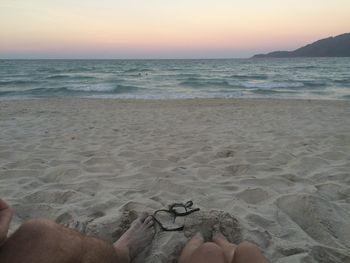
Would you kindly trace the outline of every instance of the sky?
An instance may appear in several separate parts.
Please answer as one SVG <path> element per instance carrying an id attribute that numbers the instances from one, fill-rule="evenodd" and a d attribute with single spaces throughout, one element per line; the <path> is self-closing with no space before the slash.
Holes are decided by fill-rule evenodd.
<path id="1" fill-rule="evenodd" d="M 240 58 L 249 57 L 253 54 L 278 50 L 292 50 L 319 39 L 344 33 L 350 31 L 350 0 L 345 0 L 0 0 L 0 58 L 122 58 Z"/>

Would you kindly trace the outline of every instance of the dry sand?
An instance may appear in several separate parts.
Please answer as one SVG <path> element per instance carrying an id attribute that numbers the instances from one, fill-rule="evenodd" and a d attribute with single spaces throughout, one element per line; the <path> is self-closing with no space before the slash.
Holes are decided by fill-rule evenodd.
<path id="1" fill-rule="evenodd" d="M 125 101 L 121 100 L 77 99 L 39 99 L 41 100 L 0 101 L 0 196 L 14 206 L 16 213 L 11 228 L 12 233 L 24 220 L 39 217 L 45 217 L 63 224 L 71 224 L 75 220 L 79 222 L 74 226 L 82 232 L 100 237 L 109 241 L 115 241 L 139 211 L 146 210 L 151 212 L 174 202 L 192 200 L 201 211 L 185 219 L 185 231 L 173 233 L 158 231 L 154 241 L 138 262 L 173 262 L 188 238 L 194 232 L 200 230 L 209 238 L 212 226 L 218 224 L 230 240 L 238 242 L 243 239 L 257 243 L 272 262 L 350 262 L 350 102 L 341 101 L 249 100 Z"/>

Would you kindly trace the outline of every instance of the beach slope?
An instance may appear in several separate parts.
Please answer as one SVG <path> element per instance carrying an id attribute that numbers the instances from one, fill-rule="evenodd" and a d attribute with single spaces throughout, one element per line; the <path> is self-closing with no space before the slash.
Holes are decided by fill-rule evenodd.
<path id="1" fill-rule="evenodd" d="M 346 101 L 266 100 L 251 99 L 147 101 L 95 99 L 40 99 L 0 101 L 0 197 L 12 204 L 15 210 L 15 216 L 11 228 L 12 233 L 24 220 L 39 217 L 45 217 L 70 226 L 74 225 L 79 231 L 114 242 L 127 227 L 131 220 L 142 210 L 152 212 L 173 202 L 192 200 L 201 211 L 185 219 L 185 231 L 177 233 L 158 232 L 153 243 L 138 262 L 173 262 L 188 238 L 195 231 L 205 231 L 206 238 L 210 238 L 210 228 L 217 223 L 231 241 L 249 240 L 259 245 L 272 262 L 350 262 L 350 103 Z"/>

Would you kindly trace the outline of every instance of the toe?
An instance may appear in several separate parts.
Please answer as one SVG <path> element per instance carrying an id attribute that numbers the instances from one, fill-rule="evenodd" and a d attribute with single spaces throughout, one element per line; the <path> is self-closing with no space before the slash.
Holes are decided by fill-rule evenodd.
<path id="1" fill-rule="evenodd" d="M 148 213 L 144 211 L 145 212 L 141 212 L 143 213 L 139 216 L 139 220 L 142 222 L 146 221 L 144 220 L 150 215 Z"/>
<path id="2" fill-rule="evenodd" d="M 154 224 L 154 220 L 152 219 L 147 223 L 147 227 L 152 227 Z"/>
<path id="3" fill-rule="evenodd" d="M 227 241 L 226 237 L 220 232 L 216 232 L 214 233 L 213 234 L 213 240 L 223 240 Z"/>
<path id="4" fill-rule="evenodd" d="M 144 221 L 144 224 L 147 225 L 152 221 L 153 221 L 153 217 L 152 216 L 148 216 Z"/>
<path id="5" fill-rule="evenodd" d="M 203 240 L 204 242 L 204 238 L 202 234 L 203 233 L 198 232 L 191 238 L 194 239 Z"/>

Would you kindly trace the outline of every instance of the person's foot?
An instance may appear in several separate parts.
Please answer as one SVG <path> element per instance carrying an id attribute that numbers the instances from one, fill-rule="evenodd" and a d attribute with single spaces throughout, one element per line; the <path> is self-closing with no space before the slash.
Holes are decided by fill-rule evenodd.
<path id="1" fill-rule="evenodd" d="M 204 239 L 203 235 L 199 232 L 198 232 L 189 240 L 183 249 L 179 258 L 178 262 L 181 263 L 185 263 L 190 262 L 190 259 L 194 252 L 204 243 Z"/>
<path id="2" fill-rule="evenodd" d="M 4 243 L 7 237 L 7 234 L 9 227 L 10 222 L 13 215 L 13 211 L 11 208 L 4 200 L 0 199 L 0 246 Z"/>
<path id="3" fill-rule="evenodd" d="M 227 242 L 228 242 L 227 238 L 219 231 L 215 230 L 217 231 L 213 232 L 212 238 L 213 242 L 217 241 L 218 242 L 222 242 L 220 241 Z"/>
<path id="4" fill-rule="evenodd" d="M 213 242 L 219 246 L 223 251 L 227 262 L 232 262 L 233 260 L 235 250 L 237 246 L 234 244 L 229 242 L 226 238 L 221 232 L 217 231 L 215 231 L 212 238 Z"/>
<path id="5" fill-rule="evenodd" d="M 153 218 L 144 212 L 134 221 L 133 221 L 130 227 L 120 238 L 114 245 L 115 248 L 118 254 L 123 252 L 130 262 L 131 258 L 132 259 L 151 243 L 155 233 L 153 228 L 154 224 Z"/>

